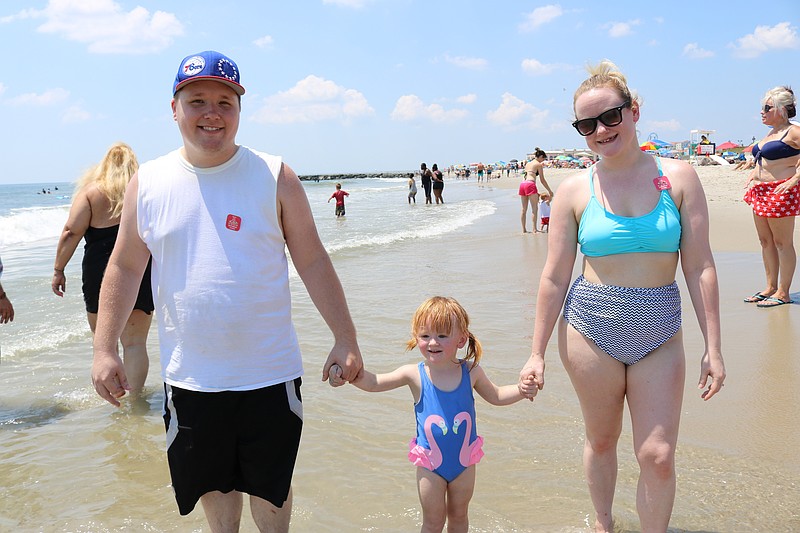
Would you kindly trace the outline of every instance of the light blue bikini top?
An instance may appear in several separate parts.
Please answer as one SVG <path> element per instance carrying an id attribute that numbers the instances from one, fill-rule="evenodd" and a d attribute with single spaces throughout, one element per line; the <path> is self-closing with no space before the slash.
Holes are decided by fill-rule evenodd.
<path id="1" fill-rule="evenodd" d="M 661 191 L 658 203 L 652 211 L 639 217 L 625 217 L 608 212 L 596 198 L 593 179 L 594 167 L 589 172 L 591 196 L 579 222 L 578 237 L 581 252 L 586 256 L 593 257 L 630 253 L 663 252 L 677 252 L 680 245 L 681 232 L 680 213 L 669 192 L 668 180 L 662 183 L 668 184 Z M 663 176 L 660 158 L 655 158 L 658 166 L 659 177 Z"/>

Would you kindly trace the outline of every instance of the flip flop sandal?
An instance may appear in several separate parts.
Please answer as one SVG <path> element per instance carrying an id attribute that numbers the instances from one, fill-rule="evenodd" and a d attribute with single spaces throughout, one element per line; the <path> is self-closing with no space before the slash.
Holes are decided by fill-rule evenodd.
<path id="1" fill-rule="evenodd" d="M 775 307 L 787 304 L 791 304 L 793 303 L 792 299 L 787 301 L 771 297 L 767 297 L 764 301 L 757 304 L 757 307 L 762 308 L 768 308 Z"/>
<path id="2" fill-rule="evenodd" d="M 744 299 L 743 301 L 746 303 L 755 303 L 763 301 L 769 298 L 769 297 L 765 295 L 760 292 L 757 292 L 751 296 Z"/>

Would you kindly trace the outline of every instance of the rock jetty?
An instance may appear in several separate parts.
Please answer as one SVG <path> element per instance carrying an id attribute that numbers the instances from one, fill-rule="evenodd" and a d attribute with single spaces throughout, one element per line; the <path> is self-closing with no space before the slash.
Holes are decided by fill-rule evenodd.
<path id="1" fill-rule="evenodd" d="M 299 178 L 302 181 L 339 181 L 352 179 L 373 178 L 407 178 L 410 171 L 395 171 L 391 172 L 356 173 L 340 174 L 314 175 L 300 175 Z"/>

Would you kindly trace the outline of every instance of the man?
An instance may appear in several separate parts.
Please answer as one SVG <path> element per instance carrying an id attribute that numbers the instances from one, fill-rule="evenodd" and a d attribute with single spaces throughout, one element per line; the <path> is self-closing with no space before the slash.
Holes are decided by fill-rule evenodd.
<path id="1" fill-rule="evenodd" d="M 323 367 L 323 381 L 334 363 L 342 366 L 346 380 L 355 379 L 363 365 L 342 287 L 317 233 L 305 192 L 296 174 L 278 158 L 236 144 L 242 88 L 237 64 L 219 52 L 207 51 L 184 58 L 176 77 L 171 106 L 184 143 L 180 149 L 142 165 L 129 184 L 119 236 L 102 284 L 91 380 L 98 394 L 116 407 L 129 386 L 117 350 L 117 341 L 134 302 L 149 254 L 153 257 L 152 275 L 165 391 L 164 414 L 171 479 L 181 515 L 190 513 L 199 498 L 212 531 L 238 531 L 244 494 L 248 493 L 253 517 L 260 531 L 288 531 L 291 509 L 291 481 L 302 424 L 302 406 L 299 394 L 302 361 L 290 314 L 291 308 L 286 250 L 291 254 L 294 266 L 334 337 L 334 345 Z"/>
<path id="2" fill-rule="evenodd" d="M 4 324 L 13 321 L 14 317 L 14 311 L 13 306 L 7 296 L 7 295 L 0 283 L 0 323 Z M 2 276 L 3 268 L 2 261 L 0 258 L 0 277 Z"/>

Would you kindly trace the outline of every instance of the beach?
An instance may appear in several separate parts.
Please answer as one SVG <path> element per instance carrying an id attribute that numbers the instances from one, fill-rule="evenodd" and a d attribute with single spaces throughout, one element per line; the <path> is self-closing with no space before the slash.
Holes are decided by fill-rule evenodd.
<path id="1" fill-rule="evenodd" d="M 98 398 L 88 382 L 92 343 L 80 297 L 80 257 L 74 257 L 67 269 L 70 291 L 63 301 L 48 289 L 56 237 L 40 234 L 21 244 L 5 243 L 0 250 L 6 270 L 1 280 L 18 313 L 13 325 L 0 326 L 2 392 L 0 398 L 0 531 L 208 531 L 201 508 L 180 518 L 173 497 L 165 458 L 156 328 L 148 341 L 151 363 L 145 399 L 115 409 Z M 470 314 L 473 332 L 484 345 L 483 367 L 496 384 L 513 384 L 530 351 L 538 282 L 547 252 L 546 234 L 521 234 L 517 174 L 486 182 L 446 180 L 443 206 L 425 206 L 421 188 L 414 206 L 407 205 L 405 180 L 347 180 L 347 218 L 338 221 L 326 200 L 333 190 L 333 183 L 304 183 L 321 235 L 344 285 L 366 366 L 377 373 L 421 360 L 418 352 L 405 352 L 411 314 L 420 302 L 435 293 L 457 298 Z M 711 240 L 720 282 L 723 349 L 728 377 L 724 391 L 707 403 L 701 400 L 697 384 L 703 340 L 679 269 L 678 283 L 682 290 L 687 372 L 677 459 L 678 490 L 669 530 L 673 532 L 771 532 L 800 530 L 800 411 L 799 304 L 761 310 L 741 300 L 764 286 L 764 273 L 750 209 L 741 200 L 747 174 L 728 167 L 697 167 L 709 204 Z M 322 365 L 332 345 L 332 338 L 297 277 L 292 275 L 293 314 L 305 361 L 303 393 L 305 425 L 294 481 L 293 532 L 405 532 L 419 530 L 420 516 L 414 469 L 405 457 L 414 429 L 412 397 L 406 389 L 371 395 L 349 385 L 335 390 L 320 381 Z M 548 344 L 546 386 L 535 400 L 497 408 L 476 397 L 477 427 L 486 442 L 470 510 L 472 532 L 585 532 L 594 518 L 582 470 L 583 426 L 578 403 L 558 356 L 555 335 Z M 614 509 L 619 531 L 638 531 L 635 498 L 637 469 L 627 413 L 619 448 L 619 475 Z M 575 170 L 545 169 L 545 177 L 554 189 Z M 22 224 L 25 213 L 15 211 L 5 217 L 8 224 Z M 246 508 L 241 532 L 256 531 Z M 791 297 L 800 302 L 800 281 L 796 274 Z M 66 220 L 66 207 L 59 204 L 54 220 Z"/>

